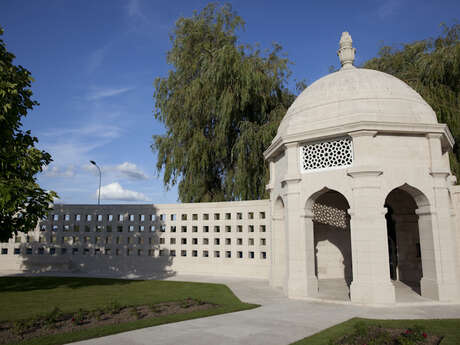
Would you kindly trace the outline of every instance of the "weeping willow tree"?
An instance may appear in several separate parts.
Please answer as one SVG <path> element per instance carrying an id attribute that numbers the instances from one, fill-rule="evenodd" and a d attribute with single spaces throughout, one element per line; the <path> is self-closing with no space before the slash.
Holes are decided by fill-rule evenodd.
<path id="1" fill-rule="evenodd" d="M 178 184 L 179 199 L 183 202 L 194 202 L 257 199 L 266 197 L 265 185 L 268 179 L 268 170 L 263 158 L 263 152 L 269 145 L 285 112 L 296 96 L 286 87 L 290 75 L 289 62 L 282 54 L 282 48 L 277 44 L 269 51 L 261 52 L 257 46 L 239 45 L 236 33 L 245 26 L 243 20 L 227 5 L 210 4 L 200 12 L 189 18 L 180 18 L 176 23 L 171 39 L 172 47 L 167 56 L 167 61 L 172 67 L 167 77 L 156 79 L 154 84 L 155 118 L 164 123 L 166 130 L 165 135 L 154 135 L 152 149 L 157 155 L 157 171 L 163 172 L 164 184 L 168 187 Z"/>
<path id="2" fill-rule="evenodd" d="M 427 39 L 404 45 L 401 49 L 385 46 L 381 48 L 377 57 L 366 62 L 363 67 L 382 71 L 391 74 L 404 81 L 417 91 L 430 105 L 436 113 L 439 121 L 448 125 L 456 141 L 453 152 L 450 157 L 452 169 L 460 182 L 460 59 L 460 24 L 456 24 L 449 27 L 445 26 L 442 34 L 434 39 Z"/>

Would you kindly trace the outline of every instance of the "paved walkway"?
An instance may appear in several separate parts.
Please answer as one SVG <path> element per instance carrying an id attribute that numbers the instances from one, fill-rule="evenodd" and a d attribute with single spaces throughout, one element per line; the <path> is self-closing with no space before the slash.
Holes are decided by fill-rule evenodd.
<path id="1" fill-rule="evenodd" d="M 279 291 L 271 289 L 265 281 L 187 276 L 178 276 L 171 279 L 181 281 L 201 281 L 223 283 L 230 287 L 235 294 L 244 302 L 257 303 L 263 306 L 251 310 L 174 323 L 157 326 L 75 343 L 81 345 L 144 345 L 148 344 L 177 345 L 199 345 L 208 344 L 231 345 L 242 344 L 259 345 L 286 345 L 356 316 L 367 318 L 394 319 L 437 318 L 460 318 L 460 305 L 444 305 L 400 306 L 392 308 L 363 307 L 359 306 L 294 300 L 289 300 Z"/>

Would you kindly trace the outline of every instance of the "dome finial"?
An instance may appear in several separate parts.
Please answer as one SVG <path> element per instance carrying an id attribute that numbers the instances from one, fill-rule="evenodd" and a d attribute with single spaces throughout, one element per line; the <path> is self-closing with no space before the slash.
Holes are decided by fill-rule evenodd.
<path id="1" fill-rule="evenodd" d="M 347 69 L 354 68 L 353 64 L 355 56 L 356 49 L 352 47 L 352 39 L 349 33 L 347 32 L 343 32 L 341 36 L 340 43 L 340 48 L 337 53 L 339 57 L 340 61 L 342 65 L 342 69 Z"/>

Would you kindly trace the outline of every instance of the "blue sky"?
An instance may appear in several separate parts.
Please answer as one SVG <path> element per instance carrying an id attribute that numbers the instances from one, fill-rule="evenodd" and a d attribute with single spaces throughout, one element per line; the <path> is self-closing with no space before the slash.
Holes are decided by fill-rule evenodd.
<path id="1" fill-rule="evenodd" d="M 102 203 L 172 203 L 178 201 L 177 188 L 166 190 L 155 170 L 156 158 L 150 148 L 153 134 L 164 134 L 164 126 L 153 118 L 153 79 L 166 76 L 171 66 L 166 65 L 166 54 L 170 46 L 169 36 L 177 19 L 182 16 L 188 17 L 205 6 L 209 1 L 85 0 L 3 0 L 0 15 L 0 24 L 5 31 L 3 38 L 9 51 L 16 55 L 15 63 L 22 65 L 31 71 L 35 81 L 31 89 L 40 105 L 29 114 L 22 124 L 39 138 L 39 147 L 52 154 L 54 161 L 38 178 L 41 187 L 58 191 L 61 203 L 93 203 L 97 201 L 98 178 L 97 171 L 88 161 L 95 160 L 102 169 Z M 357 51 L 357 65 L 375 56 L 381 44 L 394 45 L 436 36 L 441 32 L 440 23 L 451 24 L 460 17 L 460 1 L 397 1 L 393 0 L 343 1 L 231 1 L 233 7 L 246 22 L 245 30 L 239 33 L 241 42 L 252 43 L 258 42 L 266 49 L 274 41 L 281 44 L 292 62 L 293 79 L 305 79 L 309 84 L 327 73 L 330 65 L 339 65 L 336 53 L 341 32 L 350 31 Z"/>

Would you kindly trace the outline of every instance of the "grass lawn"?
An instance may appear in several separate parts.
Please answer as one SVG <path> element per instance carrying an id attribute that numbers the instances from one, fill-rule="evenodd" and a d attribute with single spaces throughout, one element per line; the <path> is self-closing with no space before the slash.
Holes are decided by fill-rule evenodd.
<path id="1" fill-rule="evenodd" d="M 354 318 L 347 321 L 291 344 L 292 345 L 328 345 L 332 341 L 345 335 L 353 332 L 355 323 L 362 322 L 368 325 L 381 325 L 382 327 L 395 328 L 414 328 L 415 325 L 419 325 L 425 328 L 427 333 L 444 336 L 444 338 L 439 345 L 456 345 L 460 344 L 460 319 L 448 319 L 442 320 L 438 319 L 432 320 L 379 320 L 356 318 Z"/>
<path id="2" fill-rule="evenodd" d="M 65 313 L 73 313 L 80 309 L 87 310 L 95 310 L 104 307 L 113 302 L 128 306 L 150 305 L 164 302 L 181 301 L 188 297 L 219 305 L 215 308 L 183 314 L 167 315 L 152 319 L 144 319 L 113 325 L 109 325 L 91 329 L 73 331 L 69 333 L 46 336 L 25 341 L 20 344 L 58 344 L 97 337 L 160 324 L 255 308 L 257 305 L 242 303 L 226 285 L 218 284 L 150 280 L 146 281 L 114 279 L 62 277 L 0 277 L 0 321 L 12 321 L 30 318 L 50 312 L 56 307 Z"/>

